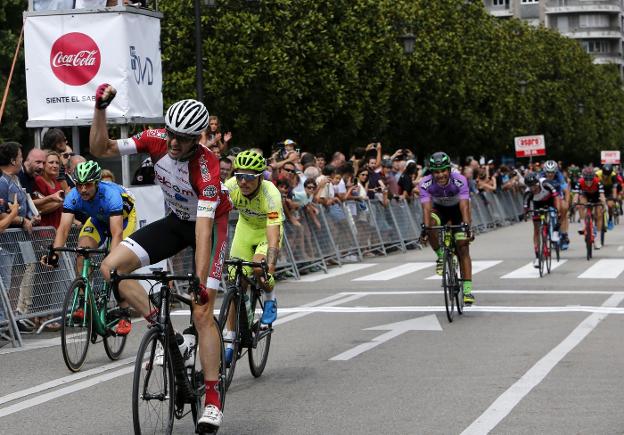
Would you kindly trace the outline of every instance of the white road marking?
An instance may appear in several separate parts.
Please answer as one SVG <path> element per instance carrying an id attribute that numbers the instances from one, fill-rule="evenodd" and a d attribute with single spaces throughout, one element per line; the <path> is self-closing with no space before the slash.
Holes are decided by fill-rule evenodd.
<path id="1" fill-rule="evenodd" d="M 481 290 L 473 290 L 473 293 L 484 294 L 525 294 L 548 295 L 556 294 L 569 295 L 603 295 L 624 294 L 624 291 L 608 290 L 599 290 L 595 291 L 583 290 L 523 290 L 501 289 L 483 289 Z M 359 294 L 367 296 L 394 295 L 422 295 L 441 294 L 443 290 L 426 290 L 422 291 L 362 291 L 342 292 L 341 295 Z"/>
<path id="2" fill-rule="evenodd" d="M 478 273 L 490 268 L 502 262 L 501 260 L 485 261 L 474 260 L 472 263 L 472 275 L 478 274 Z M 429 280 L 441 280 L 441 276 L 435 274 L 425 279 Z"/>
<path id="3" fill-rule="evenodd" d="M 442 328 L 435 314 L 428 316 L 420 317 L 403 321 L 367 328 L 364 330 L 387 330 L 388 332 L 374 338 L 369 342 L 362 344 L 329 359 L 332 361 L 346 361 L 367 351 L 408 331 L 442 331 Z"/>
<path id="4" fill-rule="evenodd" d="M 88 388 L 109 380 L 134 372 L 134 364 L 132 366 L 98 376 L 92 378 L 63 388 L 31 398 L 10 406 L 0 409 L 0 418 L 47 402 L 63 396 L 69 394 Z"/>
<path id="5" fill-rule="evenodd" d="M 589 316 L 576 327 L 566 338 L 539 361 L 515 383 L 492 403 L 492 405 L 467 428 L 463 431 L 461 435 L 479 435 L 488 433 L 497 426 L 528 393 L 543 380 L 556 365 L 588 335 L 606 317 L 608 313 L 594 313 Z M 603 303 L 602 307 L 617 307 L 624 299 L 624 295 L 613 295 Z"/>
<path id="6" fill-rule="evenodd" d="M 601 259 L 590 267 L 584 272 L 578 276 L 578 278 L 587 279 L 616 279 L 624 270 L 624 259 Z"/>
<path id="7" fill-rule="evenodd" d="M 371 267 L 376 265 L 378 263 L 360 263 L 358 264 L 347 264 L 340 267 L 334 268 L 329 270 L 328 273 L 319 272 L 302 277 L 299 281 L 292 281 L 293 283 L 298 282 L 314 282 L 353 272 L 363 269 Z"/>
<path id="8" fill-rule="evenodd" d="M 354 279 L 351 281 L 385 281 L 409 274 L 432 266 L 436 263 L 430 262 L 415 262 L 411 263 L 408 263 L 382 271 Z"/>
<path id="9" fill-rule="evenodd" d="M 619 247 L 618 245 L 617 251 L 620 252 L 624 250 L 624 245 L 620 245 Z"/>
<path id="10" fill-rule="evenodd" d="M 532 262 L 503 276 L 502 275 L 501 279 L 516 279 L 535 278 L 539 278 L 539 270 L 533 266 Z M 566 262 L 568 260 L 561 260 L 558 262 L 555 260 L 553 260 L 551 266 L 551 271 L 557 268 Z M 545 268 L 544 273 L 544 277 L 548 276 Z"/>
<path id="11" fill-rule="evenodd" d="M 137 357 L 132 357 L 80 372 L 60 378 L 29 388 L 0 397 L 0 404 L 9 402 L 34 394 L 66 384 L 74 382 L 78 380 L 110 370 L 116 369 L 122 366 L 134 363 Z"/>
<path id="12" fill-rule="evenodd" d="M 466 307 L 466 311 L 473 312 L 506 313 L 564 313 L 584 312 L 589 313 L 624 314 L 624 308 L 617 307 L 609 308 L 598 306 L 590 306 L 582 305 L 533 307 L 529 306 L 483 306 L 475 305 L 470 307 Z M 363 306 L 351 307 L 337 307 L 329 306 L 313 307 L 280 308 L 280 312 L 293 313 L 303 313 L 307 314 L 318 313 L 336 313 L 347 314 L 370 313 L 423 312 L 444 312 L 446 308 L 442 305 L 438 306 L 379 306 L 367 307 Z"/>

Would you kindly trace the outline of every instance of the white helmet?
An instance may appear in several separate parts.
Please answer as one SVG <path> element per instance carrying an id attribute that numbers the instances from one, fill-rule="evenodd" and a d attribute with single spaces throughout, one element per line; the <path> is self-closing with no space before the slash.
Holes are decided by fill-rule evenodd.
<path id="1" fill-rule="evenodd" d="M 177 102 L 170 106 L 167 111 L 165 117 L 165 122 L 167 129 L 175 133 L 191 136 L 199 136 L 201 132 L 207 128 L 208 124 L 209 114 L 207 109 L 203 103 L 192 99 L 186 99 Z"/>
<path id="2" fill-rule="evenodd" d="M 544 163 L 543 168 L 545 172 L 550 173 L 556 172 L 558 169 L 558 164 L 553 160 L 549 160 Z"/>

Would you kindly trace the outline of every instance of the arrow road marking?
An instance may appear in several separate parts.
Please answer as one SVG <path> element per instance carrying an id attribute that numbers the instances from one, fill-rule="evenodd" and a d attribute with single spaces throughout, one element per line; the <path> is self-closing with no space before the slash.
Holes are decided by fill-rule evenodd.
<path id="1" fill-rule="evenodd" d="M 368 328 L 364 330 L 387 330 L 388 332 L 372 339 L 372 341 L 357 346 L 330 359 L 333 361 L 346 361 L 385 342 L 390 340 L 408 331 L 417 330 L 442 331 L 442 328 L 435 315 L 427 315 L 429 316 L 420 317 L 404 321 Z"/>

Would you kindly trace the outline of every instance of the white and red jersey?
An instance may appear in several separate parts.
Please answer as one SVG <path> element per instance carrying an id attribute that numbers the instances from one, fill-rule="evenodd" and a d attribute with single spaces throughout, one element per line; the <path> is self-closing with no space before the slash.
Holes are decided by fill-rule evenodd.
<path id="1" fill-rule="evenodd" d="M 154 164 L 156 182 L 161 186 L 167 206 L 181 220 L 195 221 L 197 217 L 204 217 L 215 218 L 227 213 L 231 210 L 232 206 L 227 190 L 223 188 L 220 179 L 220 173 L 219 160 L 210 150 L 202 145 L 198 145 L 196 151 L 190 159 L 182 161 L 172 159 L 167 152 L 167 135 L 165 129 L 154 129 L 141 132 L 128 139 L 117 140 L 117 145 L 121 155 L 127 155 L 139 153 L 148 153 Z"/>

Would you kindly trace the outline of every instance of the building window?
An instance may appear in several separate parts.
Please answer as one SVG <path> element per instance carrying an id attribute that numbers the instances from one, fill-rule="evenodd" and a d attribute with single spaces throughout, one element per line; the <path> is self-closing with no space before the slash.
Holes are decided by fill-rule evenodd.
<path id="1" fill-rule="evenodd" d="M 509 7 L 509 0 L 492 0 L 493 7 L 494 6 L 502 6 Z"/>
<path id="2" fill-rule="evenodd" d="M 539 0 L 521 0 L 521 4 L 535 4 L 539 3 Z"/>
<path id="3" fill-rule="evenodd" d="M 609 18 L 607 15 L 593 14 L 588 15 L 580 15 L 579 24 L 581 28 L 605 28 L 609 27 Z"/>
<path id="4" fill-rule="evenodd" d="M 581 41 L 581 45 L 585 50 L 586 52 L 591 53 L 610 53 L 609 47 L 609 43 L 606 41 L 602 41 Z"/>

